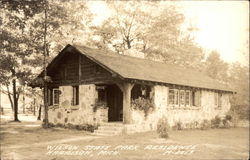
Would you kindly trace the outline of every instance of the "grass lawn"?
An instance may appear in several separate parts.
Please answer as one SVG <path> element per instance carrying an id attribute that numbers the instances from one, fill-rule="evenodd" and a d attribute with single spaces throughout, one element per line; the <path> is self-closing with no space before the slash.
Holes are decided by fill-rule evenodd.
<path id="1" fill-rule="evenodd" d="M 109 136 L 105 137 L 101 136 L 95 136 L 90 133 L 81 131 L 55 128 L 46 129 L 40 128 L 39 123 L 25 122 L 20 123 L 5 123 L 1 125 L 1 160 L 11 160 L 9 159 L 20 160 L 27 159 L 34 160 L 38 159 L 45 160 L 67 160 L 94 159 L 98 160 L 103 159 L 121 160 L 130 159 L 144 159 L 142 160 L 159 159 L 248 159 L 249 145 L 249 132 L 248 128 L 217 129 L 205 130 L 194 130 L 172 131 L 171 130 L 169 139 L 162 139 L 154 132 L 139 133 L 131 135 L 113 136 Z M 69 152 L 61 152 L 63 151 L 71 151 Z"/>

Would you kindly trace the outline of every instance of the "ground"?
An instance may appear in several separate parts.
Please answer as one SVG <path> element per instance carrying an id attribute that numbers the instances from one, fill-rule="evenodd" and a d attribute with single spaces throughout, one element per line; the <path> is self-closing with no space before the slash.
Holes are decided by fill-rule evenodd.
<path id="1" fill-rule="evenodd" d="M 51 160 L 66 160 L 97 159 L 95 160 L 104 159 L 120 160 L 129 159 L 149 159 L 147 160 L 160 159 L 248 159 L 249 143 L 249 132 L 248 128 L 215 129 L 205 130 L 193 130 L 169 131 L 170 139 L 162 139 L 154 132 L 139 133 L 131 135 L 113 136 L 96 136 L 88 132 L 73 130 L 57 128 L 44 129 L 40 126 L 41 122 L 35 120 L 35 118 L 29 118 L 29 121 L 25 121 L 21 117 L 22 123 L 4 121 L 2 116 L 1 123 L 1 160 L 42 160 L 46 159 Z"/>

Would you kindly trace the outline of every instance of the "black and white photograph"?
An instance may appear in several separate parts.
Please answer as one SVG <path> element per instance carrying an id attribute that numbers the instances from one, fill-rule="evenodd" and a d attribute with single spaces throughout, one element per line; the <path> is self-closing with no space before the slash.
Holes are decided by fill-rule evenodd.
<path id="1" fill-rule="evenodd" d="M 0 160 L 185 160 L 249 160 L 249 2 L 245 0 L 145 0 L 6 0 L 0 0 Z"/>

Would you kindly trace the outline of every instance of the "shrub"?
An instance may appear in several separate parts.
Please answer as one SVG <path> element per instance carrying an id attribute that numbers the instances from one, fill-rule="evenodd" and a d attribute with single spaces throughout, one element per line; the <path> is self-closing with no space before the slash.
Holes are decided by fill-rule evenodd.
<path id="1" fill-rule="evenodd" d="M 144 111 L 145 118 L 146 117 L 147 117 L 149 110 L 152 109 L 152 110 L 154 109 L 154 105 L 151 99 L 147 99 L 140 97 L 139 98 L 131 101 L 131 103 L 133 107 L 133 109 L 138 110 Z"/>
<path id="2" fill-rule="evenodd" d="M 230 121 L 232 121 L 232 116 L 228 114 L 225 116 L 226 121 L 227 120 Z"/>
<path id="3" fill-rule="evenodd" d="M 239 120 L 240 119 L 238 114 L 236 112 L 230 111 L 229 111 L 226 116 L 226 118 L 229 122 L 230 121 L 232 127 L 236 127 Z"/>
<path id="4" fill-rule="evenodd" d="M 221 118 L 218 116 L 215 117 L 215 118 L 211 120 L 211 127 L 214 128 L 219 128 L 221 123 Z"/>
<path id="5" fill-rule="evenodd" d="M 200 125 L 200 129 L 202 130 L 206 130 L 210 128 L 211 128 L 211 123 L 206 119 L 204 120 L 203 121 Z"/>
<path id="6" fill-rule="evenodd" d="M 167 119 L 166 118 L 163 118 L 159 119 L 157 126 L 157 132 L 161 138 L 169 138 L 169 134 L 168 133 L 170 129 L 170 126 Z"/>
<path id="7" fill-rule="evenodd" d="M 184 128 L 184 126 L 182 122 L 180 121 L 178 121 L 178 123 L 177 121 L 173 127 L 174 130 L 183 130 Z"/>

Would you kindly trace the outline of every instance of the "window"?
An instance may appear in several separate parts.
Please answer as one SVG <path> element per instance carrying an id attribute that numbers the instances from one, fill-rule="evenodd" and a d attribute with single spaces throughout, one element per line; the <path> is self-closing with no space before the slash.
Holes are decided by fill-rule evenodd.
<path id="1" fill-rule="evenodd" d="M 185 104 L 186 106 L 190 106 L 190 91 L 186 91 L 185 94 Z"/>
<path id="2" fill-rule="evenodd" d="M 169 99 L 168 97 L 169 101 L 168 99 L 169 105 L 174 105 L 174 100 L 175 98 L 174 91 L 175 90 L 171 89 L 169 91 Z"/>
<path id="3" fill-rule="evenodd" d="M 218 106 L 218 96 L 219 98 L 218 93 L 214 93 L 214 105 L 217 106 Z"/>
<path id="4" fill-rule="evenodd" d="M 49 106 L 52 105 L 53 105 L 53 93 L 51 88 L 48 88 L 47 101 L 47 102 Z"/>
<path id="5" fill-rule="evenodd" d="M 199 90 L 195 91 L 192 91 L 191 98 L 192 96 L 191 100 L 192 98 L 192 106 L 196 106 L 197 107 L 201 105 L 200 102 L 201 104 L 201 91 Z"/>
<path id="6" fill-rule="evenodd" d="M 53 91 L 53 105 L 59 105 L 59 98 L 60 90 L 58 88 L 54 88 Z"/>
<path id="7" fill-rule="evenodd" d="M 201 104 L 201 92 L 200 90 L 194 91 L 186 90 L 170 89 L 169 90 L 168 99 L 168 103 L 169 105 L 182 106 L 200 106 Z"/>
<path id="8" fill-rule="evenodd" d="M 221 108 L 222 106 L 222 93 L 220 93 L 219 96 L 219 100 L 218 107 Z"/>
<path id="9" fill-rule="evenodd" d="M 180 105 L 183 106 L 185 105 L 185 91 L 184 90 L 180 90 L 180 98 L 179 102 L 180 100 Z"/>
<path id="10" fill-rule="evenodd" d="M 217 108 L 221 108 L 222 104 L 222 94 L 220 93 L 214 93 L 214 104 Z"/>
<path id="11" fill-rule="evenodd" d="M 175 89 L 174 91 L 175 99 L 175 105 L 179 105 L 179 90 Z"/>
<path id="12" fill-rule="evenodd" d="M 96 88 L 98 93 L 98 97 L 97 102 L 98 104 L 102 104 L 106 103 L 106 87 L 104 86 L 97 86 Z"/>
<path id="13" fill-rule="evenodd" d="M 72 86 L 73 88 L 73 94 L 72 99 L 73 97 L 72 101 L 72 105 L 79 105 L 79 86 Z"/>

